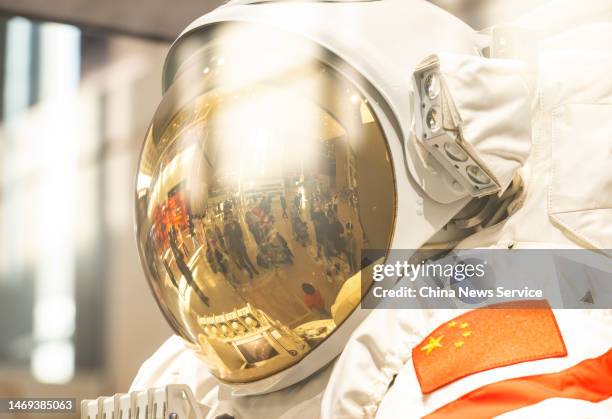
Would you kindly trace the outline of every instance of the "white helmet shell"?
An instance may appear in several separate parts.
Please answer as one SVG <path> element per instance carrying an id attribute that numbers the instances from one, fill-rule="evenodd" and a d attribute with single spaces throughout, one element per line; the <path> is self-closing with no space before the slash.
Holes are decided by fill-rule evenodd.
<path id="1" fill-rule="evenodd" d="M 335 358 L 368 312 L 359 307 L 362 291 L 359 276 L 363 249 L 418 249 L 430 240 L 471 199 L 459 192 L 440 203 L 430 198 L 436 191 L 423 192 L 431 175 L 453 180 L 442 170 L 419 168 L 411 158 L 412 109 L 411 74 L 422 58 L 441 50 L 464 54 L 476 54 L 478 35 L 455 17 L 428 3 L 416 0 L 375 0 L 371 1 L 231 2 L 194 21 L 170 48 L 164 71 L 164 96 L 145 139 L 138 172 L 136 199 L 137 239 L 145 273 L 164 315 L 176 332 L 211 367 L 211 371 L 238 394 L 266 393 L 299 382 Z"/>

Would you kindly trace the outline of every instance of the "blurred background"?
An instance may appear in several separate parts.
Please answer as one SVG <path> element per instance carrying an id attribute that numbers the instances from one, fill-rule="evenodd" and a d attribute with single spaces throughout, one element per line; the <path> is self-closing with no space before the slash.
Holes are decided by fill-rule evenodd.
<path id="1" fill-rule="evenodd" d="M 133 231 L 133 188 L 138 155 L 144 134 L 161 96 L 161 68 L 169 44 L 191 20 L 223 3 L 219 0 L 102 0 L 0 0 L 0 397 L 62 397 L 89 398 L 126 391 L 139 366 L 171 333 L 155 304 L 141 271 Z M 515 2 L 510 10 L 506 1 L 462 1 L 440 0 L 435 2 L 479 29 L 497 21 L 510 19 L 533 7 L 533 1 Z"/>

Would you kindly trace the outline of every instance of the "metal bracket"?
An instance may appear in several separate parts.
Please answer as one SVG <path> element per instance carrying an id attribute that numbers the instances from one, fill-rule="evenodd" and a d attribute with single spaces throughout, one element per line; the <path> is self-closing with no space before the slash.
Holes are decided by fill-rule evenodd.
<path id="1" fill-rule="evenodd" d="M 428 59 L 414 72 L 414 79 L 416 96 L 415 103 L 416 112 L 415 125 L 417 138 L 431 155 L 474 197 L 480 197 L 497 193 L 502 189 L 485 166 L 480 163 L 478 158 L 466 147 L 462 132 L 461 119 L 446 86 L 437 60 Z"/>

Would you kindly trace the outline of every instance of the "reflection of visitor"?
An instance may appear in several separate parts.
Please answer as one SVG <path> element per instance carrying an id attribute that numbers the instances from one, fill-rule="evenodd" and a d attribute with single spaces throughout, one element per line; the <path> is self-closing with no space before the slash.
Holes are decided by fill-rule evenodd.
<path id="1" fill-rule="evenodd" d="M 194 247 L 195 248 L 199 247 L 199 242 L 198 244 L 197 236 L 194 223 L 193 224 L 193 220 L 191 216 L 189 216 L 188 219 L 188 227 L 190 234 Z"/>
<path id="2" fill-rule="evenodd" d="M 258 253 L 256 259 L 257 265 L 261 268 L 265 269 L 269 269 L 271 267 L 272 263 L 271 259 L 268 253 L 267 245 L 263 245 L 258 248 Z"/>
<path id="3" fill-rule="evenodd" d="M 248 227 L 255 241 L 259 245 L 261 245 L 263 237 L 263 233 L 258 219 L 256 215 L 252 211 L 248 211 L 245 215 L 245 219 Z"/>
<path id="4" fill-rule="evenodd" d="M 299 243 L 304 247 L 309 244 L 310 240 L 307 226 L 305 222 L 298 216 L 294 216 L 292 224 L 295 238 L 298 243 Z"/>
<path id="5" fill-rule="evenodd" d="M 184 259 L 184 255 L 178 247 L 175 236 L 173 227 L 171 227 L 170 234 L 170 246 L 177 266 L 190 287 L 193 289 L 196 294 L 205 305 L 209 306 L 209 298 L 206 296 L 195 282 L 193 278 L 192 273 Z"/>
<path id="6" fill-rule="evenodd" d="M 215 224 L 214 226 L 214 230 L 217 237 L 220 243 L 222 248 L 225 250 L 227 249 L 225 243 L 224 237 L 222 232 L 218 225 Z"/>
<path id="7" fill-rule="evenodd" d="M 240 285 L 234 275 L 229 268 L 229 261 L 226 255 L 218 249 L 216 247 L 214 250 L 214 257 L 220 272 L 221 272 L 226 280 L 234 287 Z"/>
<path id="8" fill-rule="evenodd" d="M 336 255 L 344 253 L 346 254 L 345 243 L 344 239 L 342 235 L 344 233 L 344 229 L 342 225 L 334 213 L 330 211 L 328 215 L 329 219 L 328 239 L 331 244 L 332 245 Z"/>
<path id="9" fill-rule="evenodd" d="M 225 235 L 228 240 L 230 249 L 236 261 L 236 263 L 241 269 L 245 269 L 248 273 L 250 278 L 252 279 L 254 275 L 258 275 L 259 273 L 251 261 L 248 255 L 241 226 L 237 220 L 230 220 L 225 226 L 224 231 Z"/>
<path id="10" fill-rule="evenodd" d="M 294 205 L 298 210 L 301 208 L 302 204 L 302 195 L 299 191 L 295 196 L 294 201 Z"/>
<path id="11" fill-rule="evenodd" d="M 323 317 L 327 318 L 331 317 L 330 313 L 326 310 L 324 301 L 320 293 L 312 284 L 308 283 L 302 283 L 302 289 L 304 292 L 304 302 L 307 307 L 312 310 L 317 310 Z"/>
<path id="12" fill-rule="evenodd" d="M 287 203 L 285 198 L 282 194 L 280 197 L 280 201 L 282 210 L 282 218 L 287 219 L 288 219 L 287 208 Z"/>
<path id="13" fill-rule="evenodd" d="M 318 206 L 311 211 L 311 218 L 313 222 L 314 226 L 315 233 L 315 237 L 317 244 L 317 257 L 321 257 L 322 250 L 327 250 L 327 246 L 326 239 L 328 227 L 328 222 L 327 218 L 321 209 Z M 326 251 L 326 257 L 328 252 Z"/>
<path id="14" fill-rule="evenodd" d="M 219 269 L 219 268 L 215 259 L 215 255 L 212 247 L 210 243 L 211 242 L 207 242 L 207 246 L 205 254 L 206 255 L 206 259 L 213 273 L 218 273 Z"/>
<path id="15" fill-rule="evenodd" d="M 287 242 L 281 234 L 277 230 L 273 229 L 269 233 L 266 242 L 266 247 L 270 256 L 272 260 L 275 265 L 287 264 L 293 264 L 293 260 L 294 256 L 291 250 L 290 250 Z"/>
<path id="16" fill-rule="evenodd" d="M 335 284 L 341 285 L 345 277 L 341 273 L 341 266 L 339 261 L 335 262 L 329 263 L 325 269 L 325 274 L 327 281 L 331 284 L 337 283 Z"/>
<path id="17" fill-rule="evenodd" d="M 285 253 L 291 264 L 293 264 L 294 255 L 290 249 L 287 242 L 283 236 L 278 232 L 276 234 L 276 238 L 275 238 L 281 245 Z"/>

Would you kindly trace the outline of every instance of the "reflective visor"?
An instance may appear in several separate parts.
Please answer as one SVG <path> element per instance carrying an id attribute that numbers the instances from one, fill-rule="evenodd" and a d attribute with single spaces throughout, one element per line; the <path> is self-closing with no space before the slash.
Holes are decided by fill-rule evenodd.
<path id="1" fill-rule="evenodd" d="M 361 298 L 360 271 L 362 249 L 388 249 L 395 220 L 395 186 L 393 170 L 383 130 L 366 97 L 346 76 L 341 66 L 324 62 L 322 53 L 308 42 L 248 25 L 229 25 L 217 29 L 198 57 L 192 59 L 166 93 L 146 137 L 139 166 L 136 211 L 138 243 L 148 281 L 161 308 L 175 332 L 187 340 L 220 380 L 237 383 L 259 380 L 294 365 L 328 337 L 357 306 Z"/>

